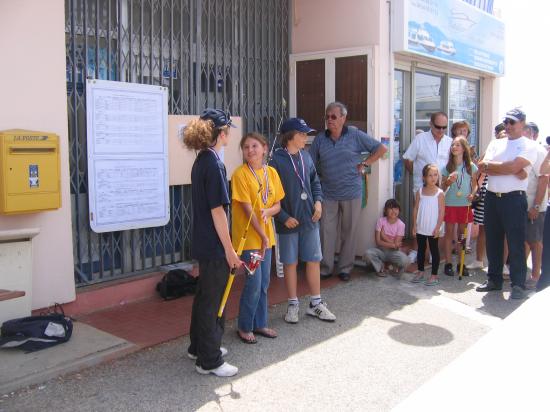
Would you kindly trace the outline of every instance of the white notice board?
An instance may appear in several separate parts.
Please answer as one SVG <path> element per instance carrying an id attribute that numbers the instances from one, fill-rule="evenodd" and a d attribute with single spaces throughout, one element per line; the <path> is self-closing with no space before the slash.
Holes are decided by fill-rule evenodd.
<path id="1" fill-rule="evenodd" d="M 168 121 L 167 88 L 159 86 L 138 84 L 101 80 L 87 80 L 87 134 L 89 215 L 91 229 L 98 233 L 104 232 L 166 225 L 170 218 L 168 164 Z"/>

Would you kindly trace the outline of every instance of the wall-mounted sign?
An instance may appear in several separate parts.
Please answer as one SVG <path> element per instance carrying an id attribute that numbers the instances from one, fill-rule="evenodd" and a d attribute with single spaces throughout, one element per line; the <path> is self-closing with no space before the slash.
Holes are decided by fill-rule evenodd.
<path id="1" fill-rule="evenodd" d="M 395 52 L 407 52 L 453 63 L 500 76 L 504 74 L 505 50 L 505 26 L 503 22 L 495 17 L 461 0 L 398 0 L 394 3 L 394 13 L 393 48 Z"/>
<path id="2" fill-rule="evenodd" d="M 90 227 L 97 233 L 165 225 L 170 219 L 168 167 L 168 126 L 167 89 L 159 86 L 100 80 L 87 80 L 87 138 Z"/>

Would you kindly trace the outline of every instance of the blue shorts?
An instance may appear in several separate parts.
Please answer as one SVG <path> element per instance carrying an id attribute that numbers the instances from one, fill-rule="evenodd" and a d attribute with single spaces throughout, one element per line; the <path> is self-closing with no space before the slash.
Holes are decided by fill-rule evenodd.
<path id="1" fill-rule="evenodd" d="M 287 234 L 279 234 L 279 245 L 280 261 L 284 264 L 294 264 L 298 262 L 298 257 L 301 261 L 308 262 L 319 262 L 322 260 L 322 256 L 320 240 L 319 228 Z"/>

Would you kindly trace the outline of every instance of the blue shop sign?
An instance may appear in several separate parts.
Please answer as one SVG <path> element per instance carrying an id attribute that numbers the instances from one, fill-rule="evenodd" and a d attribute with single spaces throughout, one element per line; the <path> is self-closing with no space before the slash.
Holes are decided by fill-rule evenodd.
<path id="1" fill-rule="evenodd" d="M 394 39 L 394 51 L 399 52 L 403 51 L 453 63 L 501 76 L 504 75 L 505 55 L 505 26 L 503 22 L 492 15 L 460 0 L 399 0 L 396 5 L 394 17 L 394 23 L 397 30 Z"/>

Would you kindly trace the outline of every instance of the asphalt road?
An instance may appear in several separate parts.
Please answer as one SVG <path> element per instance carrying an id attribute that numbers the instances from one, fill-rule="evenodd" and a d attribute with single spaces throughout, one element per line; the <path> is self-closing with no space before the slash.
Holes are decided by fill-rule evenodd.
<path id="1" fill-rule="evenodd" d="M 33 388 L 16 392 L 0 398 L 0 411 L 220 411 L 279 411 L 283 410 L 302 411 L 386 411 L 397 405 L 469 347 L 523 302 L 509 300 L 509 290 L 488 295 L 475 292 L 474 287 L 486 278 L 482 272 L 462 280 L 441 276 L 441 284 L 435 288 L 409 283 L 407 279 L 379 278 L 371 274 L 356 277 L 351 281 L 323 291 L 323 297 L 337 317 L 337 322 L 327 323 L 305 316 L 306 299 L 301 300 L 300 323 L 291 326 L 282 320 L 287 305 L 279 305 L 270 309 L 271 325 L 279 332 L 279 337 L 273 340 L 260 337 L 257 345 L 246 345 L 237 338 L 233 321 L 226 325 L 224 345 L 230 350 L 226 360 L 240 368 L 239 374 L 231 379 L 199 375 L 194 370 L 194 362 L 186 358 L 187 337 L 73 374 L 55 379 Z"/>

